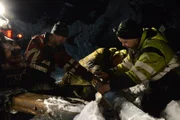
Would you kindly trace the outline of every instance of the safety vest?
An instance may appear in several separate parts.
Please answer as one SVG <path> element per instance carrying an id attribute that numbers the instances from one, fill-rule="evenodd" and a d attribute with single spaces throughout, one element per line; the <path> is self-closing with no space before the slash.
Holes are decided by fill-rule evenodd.
<path id="1" fill-rule="evenodd" d="M 78 61 L 74 60 L 66 51 L 63 46 L 61 47 L 56 48 L 52 48 L 51 46 L 45 44 L 45 39 L 47 39 L 48 37 L 46 38 L 46 34 L 42 34 L 44 35 L 37 35 L 34 37 L 32 39 L 29 43 L 25 52 L 25 58 L 28 64 L 28 68 L 29 67 L 38 71 L 42 72 L 46 74 L 51 74 L 55 67 L 59 67 L 63 69 L 66 72 L 70 72 L 76 75 L 80 75 L 83 78 L 87 80 L 92 78 L 91 74 L 84 68 L 80 65 Z"/>
<path id="2" fill-rule="evenodd" d="M 152 29 L 144 29 L 138 48 L 135 50 L 129 50 L 129 52 L 127 56 L 123 61 L 123 62 L 116 67 L 114 71 L 114 74 L 120 75 L 120 74 L 124 73 L 128 75 L 134 82 L 139 83 L 149 80 L 155 81 L 160 79 L 170 71 L 175 68 L 179 67 L 180 65 L 178 62 L 178 57 L 176 56 L 175 55 L 171 48 L 167 45 L 167 41 L 165 37 L 159 32 L 154 28 L 150 28 Z"/>

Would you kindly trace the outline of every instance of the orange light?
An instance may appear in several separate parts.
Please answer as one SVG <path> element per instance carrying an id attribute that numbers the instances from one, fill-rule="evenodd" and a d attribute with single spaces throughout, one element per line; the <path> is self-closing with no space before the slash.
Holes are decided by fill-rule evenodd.
<path id="1" fill-rule="evenodd" d="M 6 31 L 6 35 L 8 38 L 12 38 L 13 36 L 12 30 L 8 30 Z"/>
<path id="2" fill-rule="evenodd" d="M 18 34 L 17 37 L 18 38 L 20 39 L 24 37 L 23 36 L 22 34 Z"/>

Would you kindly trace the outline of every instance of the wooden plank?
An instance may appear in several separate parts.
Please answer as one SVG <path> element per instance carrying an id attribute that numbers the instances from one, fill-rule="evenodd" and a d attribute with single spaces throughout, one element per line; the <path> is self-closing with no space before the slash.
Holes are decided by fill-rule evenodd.
<path id="1" fill-rule="evenodd" d="M 19 95 L 18 95 L 12 98 L 12 108 L 10 108 L 16 111 L 27 113 L 31 114 L 36 115 L 44 114 L 47 110 L 47 109 L 44 103 L 43 104 L 44 99 L 47 99 L 53 96 L 47 95 L 38 94 L 30 93 L 24 93 Z"/>

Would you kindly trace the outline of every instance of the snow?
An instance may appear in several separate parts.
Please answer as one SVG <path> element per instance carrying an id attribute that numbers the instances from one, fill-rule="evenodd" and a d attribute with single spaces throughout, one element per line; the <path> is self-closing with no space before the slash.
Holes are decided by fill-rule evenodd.
<path id="1" fill-rule="evenodd" d="M 36 116 L 30 120 L 71 120 L 79 113 L 80 113 L 88 102 L 86 101 L 81 100 L 76 98 L 65 98 L 67 99 L 60 97 L 52 97 L 47 99 L 46 100 L 45 98 L 44 103 L 47 109 L 46 113 L 42 115 Z M 39 101 L 41 101 L 41 99 L 36 100 Z"/>
<path id="2" fill-rule="evenodd" d="M 115 102 L 115 109 L 117 109 L 121 112 L 119 112 L 119 116 L 121 119 L 122 120 L 165 120 L 162 118 L 157 119 L 155 118 L 150 116 L 146 113 L 145 113 L 140 109 L 134 105 L 130 102 L 126 100 L 126 99 L 122 97 L 117 97 L 119 98 L 116 98 L 114 102 Z"/>
<path id="3" fill-rule="evenodd" d="M 98 104 L 100 101 L 102 97 L 102 95 L 100 93 L 96 93 L 95 97 L 96 95 L 96 100 L 94 101 L 92 101 L 85 106 L 85 107 L 81 112 L 81 113 L 77 115 L 74 119 L 75 120 L 105 120 L 99 109 Z"/>
<path id="4" fill-rule="evenodd" d="M 44 104 L 46 105 L 47 109 L 47 113 L 43 115 L 34 117 L 34 118 L 30 120 L 105 120 L 104 116 L 102 114 L 98 105 L 102 97 L 101 93 L 96 93 L 96 100 L 94 101 L 88 102 L 81 100 L 77 99 L 77 100 L 73 98 L 71 102 L 71 99 L 70 101 L 61 97 L 53 97 L 44 100 Z M 145 113 L 140 109 L 130 102 L 125 98 L 119 95 L 112 102 L 113 105 L 115 110 L 118 111 L 118 114 L 121 120 L 180 120 L 180 114 L 179 116 L 180 110 L 180 102 L 176 101 L 172 101 L 168 104 L 166 108 L 162 113 L 162 118 L 155 118 Z M 143 85 L 139 85 L 130 90 L 135 90 L 131 92 L 134 92 L 140 91 L 144 89 Z M 141 90 L 136 90 L 136 89 L 140 89 L 141 88 Z M 72 102 L 72 101 L 76 101 L 76 102 Z"/>
<path id="5" fill-rule="evenodd" d="M 81 113 L 74 118 L 74 120 L 105 120 L 101 113 L 100 112 L 98 107 L 98 103 L 95 101 L 93 101 L 91 102 L 85 106 L 85 107 Z"/>
<path id="6" fill-rule="evenodd" d="M 53 97 L 52 98 L 46 99 L 44 100 L 44 104 L 45 104 L 48 110 L 47 111 L 47 112 L 51 112 L 59 110 L 62 110 L 76 113 L 80 113 L 83 109 L 85 105 L 81 104 L 77 103 L 79 104 L 74 104 L 67 101 L 60 97 L 57 98 Z"/>
<path id="7" fill-rule="evenodd" d="M 114 100 L 115 105 L 114 103 L 114 105 L 116 110 L 119 110 L 119 116 L 121 120 L 164 120 L 166 119 L 162 118 L 157 119 L 148 115 L 148 114 L 143 112 L 142 110 L 138 108 L 130 102 L 126 100 L 126 99 L 122 97 L 119 97 Z M 97 92 L 96 97 L 96 101 L 93 101 L 87 104 L 80 114 L 75 117 L 74 120 L 105 120 L 105 119 L 102 115 L 98 107 L 98 105 L 100 98 L 102 98 L 102 96 L 100 96 Z"/>
<path id="8" fill-rule="evenodd" d="M 173 101 L 175 100 L 172 101 L 168 104 L 166 108 L 163 112 L 163 117 L 167 120 L 180 120 L 180 114 L 179 116 L 180 112 L 180 100 L 179 102 L 177 101 Z"/>

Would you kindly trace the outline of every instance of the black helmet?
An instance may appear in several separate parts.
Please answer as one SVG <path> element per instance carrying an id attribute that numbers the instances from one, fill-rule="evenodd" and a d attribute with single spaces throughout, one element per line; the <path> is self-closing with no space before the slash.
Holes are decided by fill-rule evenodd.
<path id="1" fill-rule="evenodd" d="M 69 32 L 68 29 L 67 25 L 63 22 L 60 21 L 55 24 L 54 25 L 51 31 L 52 34 L 60 35 L 61 36 L 68 37 Z"/>
<path id="2" fill-rule="evenodd" d="M 143 30 L 140 24 L 138 23 L 134 20 L 130 19 L 125 19 L 127 20 L 123 20 L 119 25 L 116 31 L 116 32 L 117 37 L 124 38 L 122 39 L 127 39 L 140 38 L 142 34 Z"/>

